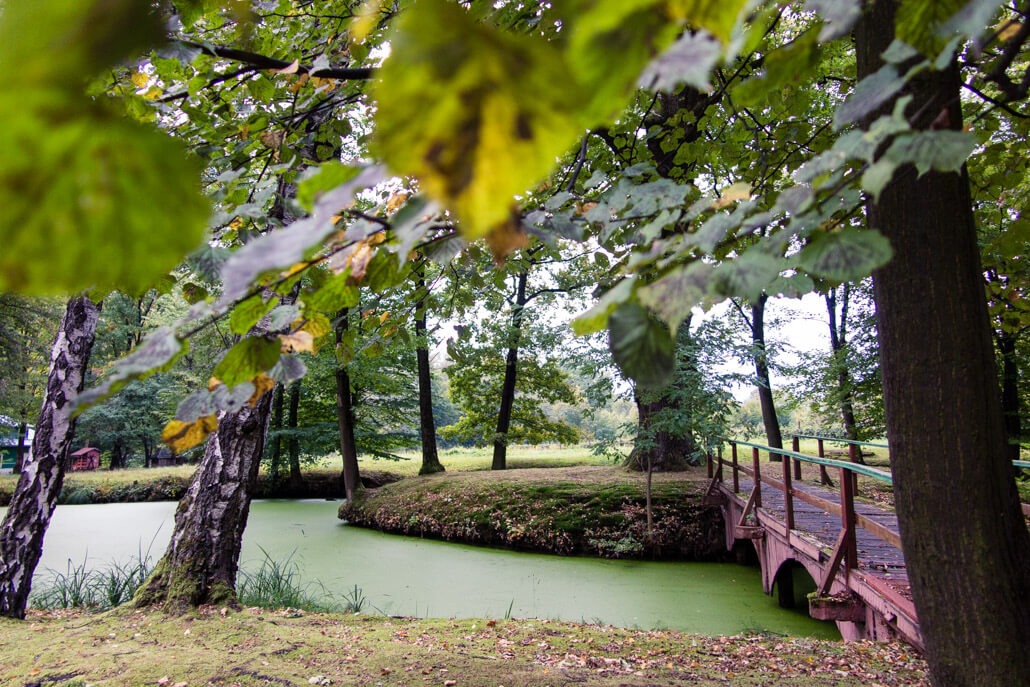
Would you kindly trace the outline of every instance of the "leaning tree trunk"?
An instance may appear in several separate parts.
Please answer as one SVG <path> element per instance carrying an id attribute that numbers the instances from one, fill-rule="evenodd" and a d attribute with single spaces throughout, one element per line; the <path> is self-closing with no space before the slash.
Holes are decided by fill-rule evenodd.
<path id="1" fill-rule="evenodd" d="M 21 474 L 25 462 L 27 443 L 27 436 L 28 424 L 24 420 L 19 423 L 18 434 L 18 444 L 16 452 L 16 459 L 12 470 L 13 474 Z"/>
<path id="2" fill-rule="evenodd" d="M 426 301 L 428 297 L 425 280 L 421 271 L 418 276 L 418 285 L 421 296 L 415 314 L 416 352 L 419 399 L 419 409 L 422 463 L 419 471 L 420 475 L 437 473 L 445 470 L 439 459 L 437 447 L 435 422 L 432 399 L 432 383 L 429 353 L 429 345 L 426 318 Z"/>
<path id="3" fill-rule="evenodd" d="M 0 614 L 11 617 L 24 618 L 32 577 L 41 555 L 44 536 L 60 493 L 75 423 L 70 414 L 72 400 L 81 389 L 93 344 L 98 315 L 98 307 L 86 296 L 77 296 L 69 301 L 52 350 L 49 375 L 30 456 L 25 462 L 6 515 L 0 528 Z"/>
<path id="4" fill-rule="evenodd" d="M 282 440 L 284 395 L 283 384 L 277 384 L 273 393 L 273 406 L 271 423 L 272 435 L 272 441 L 269 473 L 269 477 L 273 490 L 277 488 L 279 483 L 282 452 Z"/>
<path id="5" fill-rule="evenodd" d="M 342 476 L 345 498 L 352 505 L 362 489 L 357 453 L 353 404 L 353 396 L 349 374 L 345 364 L 338 364 L 335 374 L 338 428 L 342 461 Z M 336 332 L 337 344 L 341 343 L 349 326 L 349 308 L 340 310 Z"/>
<path id="6" fill-rule="evenodd" d="M 252 495 L 256 482 L 269 418 L 272 395 L 265 393 L 253 407 L 248 402 L 238 408 L 219 413 L 217 430 L 208 441 L 203 459 L 176 512 L 174 534 L 165 554 L 134 600 L 137 606 L 163 604 L 168 610 L 181 611 L 203 604 L 235 604 L 235 586 L 243 534 L 248 518 Z"/>
<path id="7" fill-rule="evenodd" d="M 1008 449 L 1007 454 L 1009 460 L 1018 460 L 1020 456 L 1020 444 L 1022 436 L 1020 398 L 1019 399 L 1020 376 L 1016 350 L 1018 338 L 1017 334 L 1004 332 L 996 334 L 995 338 L 1002 360 L 1002 374 L 1001 399 L 1004 422 L 1008 439 Z"/>
<path id="8" fill-rule="evenodd" d="M 775 448 L 782 448 L 782 436 L 772 391 L 769 371 L 764 322 L 765 308 L 768 297 L 764 292 L 751 306 L 751 322 L 753 353 L 760 404 L 768 446 Z M 770 459 L 778 461 L 782 457 L 778 454 L 770 453 Z"/>
<path id="9" fill-rule="evenodd" d="M 509 347 L 506 355 L 505 370 L 501 392 L 500 404 L 493 447 L 492 470 L 506 470 L 506 459 L 508 440 L 517 385 L 518 355 L 521 342 L 521 331 L 527 298 L 528 271 L 524 270 L 518 274 L 515 300 L 508 337 Z"/>
<path id="10" fill-rule="evenodd" d="M 919 176 L 912 165 L 901 169 L 868 211 L 869 224 L 890 239 L 895 257 L 873 276 L 896 507 L 912 591 L 925 643 L 932 683 L 941 687 L 985 687 L 1030 684 L 1030 654 L 1025 643 L 1030 634 L 1030 542 L 1007 457 L 1006 436 L 1000 404 L 967 174 L 929 173 Z M 935 120 L 958 130 L 962 128 L 960 78 L 955 65 L 946 71 L 920 75 L 906 91 L 913 96 L 908 113 L 917 128 L 928 129 Z M 881 68 L 880 55 L 893 40 L 897 0 L 880 0 L 870 5 L 855 34 L 860 79 Z"/>
<path id="11" fill-rule="evenodd" d="M 302 380 L 296 380 L 290 390 L 290 395 L 288 415 L 288 427 L 290 431 L 288 443 L 289 475 L 289 489 L 292 494 L 302 493 L 304 486 L 303 476 L 301 472 L 299 456 L 299 441 L 297 434 L 299 405 Z"/>
<path id="12" fill-rule="evenodd" d="M 850 293 L 850 285 L 846 283 L 841 287 L 840 316 L 838 320 L 837 311 L 838 300 L 835 287 L 824 296 L 827 308 L 832 360 L 836 370 L 836 379 L 841 418 L 847 439 L 854 441 L 859 439 L 855 414 L 851 378 L 846 356 L 847 336 L 847 321 Z M 860 452 L 856 454 L 859 463 L 864 463 Z"/>

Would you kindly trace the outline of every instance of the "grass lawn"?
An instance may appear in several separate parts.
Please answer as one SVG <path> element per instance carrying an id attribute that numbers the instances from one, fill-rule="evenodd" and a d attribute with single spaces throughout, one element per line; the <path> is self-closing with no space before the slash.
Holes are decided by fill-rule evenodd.
<path id="1" fill-rule="evenodd" d="M 542 620 L 482 619 L 458 620 L 418 620 L 357 615 L 305 614 L 294 610 L 272 611 L 250 608 L 238 612 L 207 608 L 181 617 L 124 608 L 95 616 L 72 612 L 33 615 L 26 621 L 0 620 L 0 683 L 10 685 L 157 685 L 166 687 L 280 685 L 432 685 L 440 687 L 537 687 L 577 684 L 612 687 L 691 684 L 701 687 L 730 684 L 741 687 L 777 685 L 817 687 L 928 685 L 925 665 L 906 645 L 862 642 L 846 643 L 764 636 L 710 637 L 667 631 L 643 631 Z"/>

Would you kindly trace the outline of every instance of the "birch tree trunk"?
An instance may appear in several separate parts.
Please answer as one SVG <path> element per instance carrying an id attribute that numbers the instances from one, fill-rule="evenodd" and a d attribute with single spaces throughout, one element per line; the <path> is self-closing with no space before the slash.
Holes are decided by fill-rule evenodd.
<path id="1" fill-rule="evenodd" d="M 253 490 L 256 483 L 272 402 L 272 394 L 266 392 L 253 407 L 248 402 L 233 410 L 219 413 L 217 431 L 208 441 L 203 459 L 176 512 L 174 533 L 164 556 L 149 579 L 137 593 L 134 601 L 137 606 L 163 604 L 169 611 L 181 611 L 203 604 L 234 604 L 236 599 L 235 586 L 243 533 L 247 523 Z"/>
<path id="2" fill-rule="evenodd" d="M 47 384 L 30 456 L 24 462 L 16 489 L 0 529 L 0 615 L 24 619 L 32 577 L 41 555 L 44 537 L 60 493 L 75 423 L 70 414 L 72 400 L 82 388 L 93 344 L 99 309 L 87 296 L 76 296 L 69 301 L 52 350 Z"/>

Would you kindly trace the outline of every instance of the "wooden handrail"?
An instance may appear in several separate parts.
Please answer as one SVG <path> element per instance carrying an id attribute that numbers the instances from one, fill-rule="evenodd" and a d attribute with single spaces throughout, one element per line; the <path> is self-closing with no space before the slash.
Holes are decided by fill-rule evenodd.
<path id="1" fill-rule="evenodd" d="M 799 434 L 792 434 L 792 436 L 801 439 L 809 439 L 820 440 L 830 442 L 842 443 L 859 446 L 867 446 L 877 448 L 889 449 L 889 445 L 881 443 L 860 441 L 841 438 L 815 435 Z"/>
<path id="2" fill-rule="evenodd" d="M 888 483 L 892 483 L 892 478 L 890 473 L 857 463 L 817 457 L 780 448 L 774 448 L 764 445 L 743 441 L 723 439 L 729 443 L 761 450 L 797 459 L 804 462 L 831 467 L 840 468 Z"/>

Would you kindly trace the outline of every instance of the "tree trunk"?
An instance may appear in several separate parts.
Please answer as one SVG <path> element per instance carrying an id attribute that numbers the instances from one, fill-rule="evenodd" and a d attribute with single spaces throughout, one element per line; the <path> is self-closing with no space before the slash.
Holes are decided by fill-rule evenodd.
<path id="1" fill-rule="evenodd" d="M 120 440 L 116 441 L 111 454 L 109 470 L 123 469 L 125 466 L 125 462 L 122 444 Z"/>
<path id="2" fill-rule="evenodd" d="M 298 412 L 302 380 L 298 380 L 291 386 L 290 393 L 288 424 L 290 434 L 288 442 L 289 458 L 289 487 L 292 493 L 299 493 L 303 490 L 304 482 L 300 467 L 299 456 L 299 441 L 296 435 L 298 424 Z"/>
<path id="3" fill-rule="evenodd" d="M 637 439 L 630 454 L 623 462 L 624 467 L 640 471 L 668 472 L 685 470 L 690 466 L 689 457 L 698 450 L 692 434 L 675 435 L 665 430 L 654 430 L 652 426 L 653 420 L 661 410 L 673 407 L 673 401 L 663 396 L 655 400 L 642 400 L 638 393 L 634 396 L 638 411 L 638 424 Z"/>
<path id="4" fill-rule="evenodd" d="M 345 497 L 352 504 L 362 488 L 358 463 L 354 424 L 353 399 L 349 374 L 346 365 L 340 363 L 335 371 L 338 424 L 342 462 L 342 475 Z M 336 333 L 337 344 L 341 343 L 349 326 L 349 309 L 345 308 L 339 312 Z"/>
<path id="5" fill-rule="evenodd" d="M 61 490 L 75 423 L 70 413 L 70 403 L 82 387 L 93 343 L 98 316 L 98 307 L 86 296 L 76 296 L 69 301 L 52 350 L 48 380 L 30 455 L 25 462 L 6 515 L 0 527 L 0 615 L 24 619 L 32 577 L 41 554 L 44 536 Z"/>
<path id="6" fill-rule="evenodd" d="M 421 296 L 415 314 L 416 352 L 419 398 L 419 408 L 422 463 L 419 471 L 420 475 L 437 473 L 446 470 L 440 462 L 437 449 L 435 420 L 433 411 L 431 377 L 428 334 L 426 320 L 426 302 L 428 295 L 424 277 L 420 271 L 418 278 L 418 287 Z"/>
<path id="7" fill-rule="evenodd" d="M 521 330 L 527 297 L 528 270 L 523 270 L 517 276 L 516 298 L 512 314 L 509 335 L 509 346 L 506 357 L 505 373 L 502 385 L 500 404 L 494 442 L 492 470 L 506 470 L 506 453 L 517 381 L 518 354 L 521 341 Z"/>
<path id="8" fill-rule="evenodd" d="M 868 223 L 889 238 L 895 254 L 891 262 L 873 275 L 895 498 L 910 581 L 925 643 L 932 683 L 944 687 L 987 687 L 1030 683 L 1030 655 L 1024 642 L 1030 635 L 1030 538 L 1020 508 L 1006 449 L 1007 441 L 1000 404 L 967 175 L 931 172 L 919 177 L 911 165 L 898 171 L 877 202 L 868 204 Z M 908 113 L 917 128 L 927 128 L 946 111 L 950 127 L 962 129 L 959 72 L 955 69 L 922 75 L 906 91 L 914 97 Z M 869 5 L 855 35 L 860 79 L 881 67 L 880 54 L 894 38 L 895 0 L 880 0 Z"/>
<path id="9" fill-rule="evenodd" d="M 270 413 L 271 394 L 266 394 L 252 407 L 248 402 L 236 409 L 219 413 L 218 429 L 207 442 L 203 459 L 176 511 L 174 533 L 165 555 L 134 599 L 136 606 L 163 604 L 168 610 L 179 612 L 201 604 L 234 604 L 236 580 L 243 533 L 248 519 L 251 497 L 256 481 Z"/>
<path id="10" fill-rule="evenodd" d="M 282 438 L 280 432 L 283 426 L 284 392 L 282 384 L 277 384 L 273 396 L 273 405 L 271 425 L 273 432 L 269 474 L 273 486 L 278 484 L 280 473 L 282 450 Z"/>
<path id="11" fill-rule="evenodd" d="M 23 421 L 19 423 L 18 434 L 18 443 L 15 462 L 13 469 L 13 474 L 21 474 L 24 465 L 26 454 L 26 446 L 28 426 L 27 422 Z"/>
<path id="12" fill-rule="evenodd" d="M 758 392 L 768 446 L 775 448 L 782 448 L 782 436 L 771 387 L 766 345 L 764 333 L 764 321 L 765 307 L 768 297 L 764 292 L 751 306 L 751 320 L 752 342 Z M 777 454 L 770 454 L 770 460 L 778 461 L 782 458 Z"/>
<path id="13" fill-rule="evenodd" d="M 1002 332 L 995 335 L 1002 362 L 1002 380 L 1001 401 L 1007 440 L 1007 454 L 1008 460 L 1018 460 L 1020 456 L 1021 426 L 1021 414 L 1019 394 L 1020 376 L 1016 349 L 1018 340 L 1018 335 Z"/>
<path id="14" fill-rule="evenodd" d="M 854 410 L 850 373 L 847 366 L 846 356 L 847 334 L 847 317 L 850 293 L 850 284 L 844 284 L 841 288 L 841 296 L 838 302 L 836 288 L 832 289 L 824 295 L 829 319 L 829 328 L 832 359 L 837 371 L 836 377 L 841 416 L 846 438 L 855 441 L 859 440 Z M 840 307 L 840 317 L 836 316 L 838 303 Z M 858 453 L 859 462 L 864 462 Z"/>

